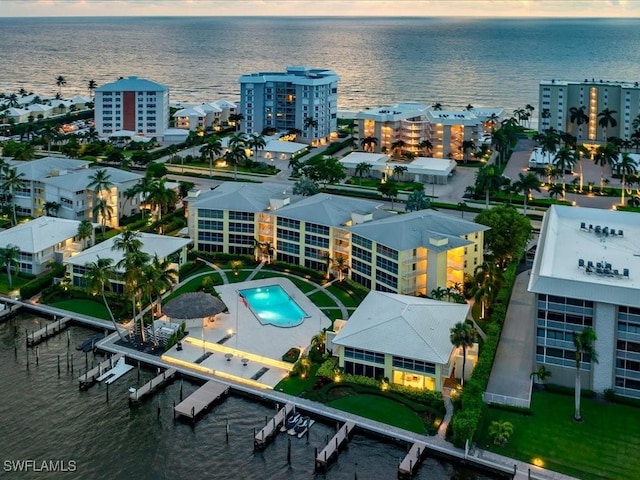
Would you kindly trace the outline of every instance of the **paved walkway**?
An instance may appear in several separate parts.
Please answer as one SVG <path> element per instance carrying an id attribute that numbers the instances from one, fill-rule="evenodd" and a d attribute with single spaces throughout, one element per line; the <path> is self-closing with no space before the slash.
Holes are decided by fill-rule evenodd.
<path id="1" fill-rule="evenodd" d="M 454 408 L 451 399 L 451 388 L 443 388 L 442 393 L 443 398 L 446 412 L 444 417 L 438 429 L 437 436 L 442 440 L 446 440 L 446 434 L 448 426 L 452 418 L 454 412 Z"/>
<path id="2" fill-rule="evenodd" d="M 251 281 L 259 272 L 266 263 L 264 260 L 260 262 L 260 263 L 251 273 L 247 278 L 245 281 Z"/>
<path id="3" fill-rule="evenodd" d="M 212 268 L 218 273 L 219 273 L 223 282 L 223 284 L 227 284 L 230 283 L 227 276 L 226 272 L 222 269 L 216 265 L 202 258 L 198 257 L 197 261 L 198 260 L 202 262 L 208 266 Z"/>
<path id="4" fill-rule="evenodd" d="M 534 364 L 533 360 L 534 352 L 533 339 L 535 335 L 535 295 L 527 291 L 530 270 L 526 270 L 516 277 L 503 328 L 485 395 L 494 395 L 503 403 L 529 407 L 531 396 L 531 390 L 532 384 L 530 376 Z"/>

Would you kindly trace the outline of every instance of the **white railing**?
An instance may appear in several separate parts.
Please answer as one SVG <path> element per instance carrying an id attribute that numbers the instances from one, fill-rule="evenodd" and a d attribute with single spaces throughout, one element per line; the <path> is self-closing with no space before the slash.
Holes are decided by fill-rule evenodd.
<path id="1" fill-rule="evenodd" d="M 528 398 L 521 398 L 508 396 L 494 393 L 484 392 L 483 397 L 483 401 L 488 404 L 493 403 L 497 404 L 513 406 L 523 408 L 530 408 L 531 392 L 530 390 Z"/>

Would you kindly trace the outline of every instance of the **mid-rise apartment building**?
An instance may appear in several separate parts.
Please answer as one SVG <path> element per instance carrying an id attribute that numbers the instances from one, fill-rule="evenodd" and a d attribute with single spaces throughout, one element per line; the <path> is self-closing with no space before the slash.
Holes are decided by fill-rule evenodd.
<path id="1" fill-rule="evenodd" d="M 395 147 L 400 143 L 402 152 L 410 152 L 417 156 L 441 158 L 464 159 L 463 142 L 468 141 L 479 147 L 485 135 L 493 128 L 499 128 L 499 119 L 503 109 L 442 110 L 411 102 L 406 102 L 387 107 L 363 110 L 356 115 L 358 137 L 359 141 L 371 136 L 376 141 L 366 146 L 369 151 L 396 154 Z"/>
<path id="2" fill-rule="evenodd" d="M 49 205 L 57 205 L 55 212 L 49 212 L 56 217 L 73 220 L 91 219 L 95 217 L 93 211 L 97 195 L 88 186 L 97 169 L 90 168 L 91 162 L 55 157 L 46 157 L 28 162 L 15 162 L 16 173 L 21 176 L 23 186 L 14 192 L 14 200 L 17 214 L 21 216 L 39 217 L 47 213 L 45 207 Z M 139 212 L 140 204 L 140 197 L 127 198 L 124 192 L 142 181 L 143 175 L 110 167 L 104 167 L 112 184 L 111 188 L 101 194 L 113 211 L 106 223 L 111 227 L 117 227 L 121 217 Z"/>
<path id="3" fill-rule="evenodd" d="M 139 135 L 161 139 L 169 125 L 169 87 L 149 80 L 132 76 L 126 79 L 122 78 L 114 82 L 100 86 L 95 91 L 95 128 L 99 135 L 106 136 L 122 131 L 133 132 Z"/>
<path id="4" fill-rule="evenodd" d="M 282 191 L 282 186 L 263 184 L 242 184 L 227 182 L 189 202 L 189 234 L 196 250 L 254 255 L 257 248 L 263 248 L 271 259 L 348 277 L 372 290 L 406 294 L 427 294 L 439 286 L 445 287 L 462 281 L 465 273 L 471 274 L 482 261 L 485 226 L 428 210 L 399 215 L 383 210 L 378 202 L 367 200 L 321 194 L 299 198 Z"/>
<path id="5" fill-rule="evenodd" d="M 636 213 L 561 206 L 552 206 L 545 214 L 528 289 L 536 295 L 536 321 L 535 360 L 537 366 L 543 365 L 551 371 L 554 383 L 572 386 L 576 376 L 574 335 L 587 327 L 592 327 L 598 337 L 594 345 L 598 355 L 598 363 L 593 362 L 587 356 L 581 363 L 583 387 L 599 392 L 610 388 L 618 395 L 640 398 L 640 261 L 637 246 L 640 227 Z"/>
<path id="6" fill-rule="evenodd" d="M 611 136 L 629 140 L 634 132 L 633 123 L 640 113 L 640 87 L 639 83 L 605 81 L 601 80 L 567 81 L 553 79 L 540 82 L 539 91 L 539 130 L 543 131 L 552 128 L 570 133 L 576 137 L 580 143 L 601 143 Z M 604 118 L 612 119 L 601 123 Z M 600 115 L 608 111 L 610 115 Z"/>
<path id="7" fill-rule="evenodd" d="M 246 134 L 261 133 L 266 127 L 280 132 L 295 130 L 299 131 L 299 138 L 306 143 L 322 142 L 328 140 L 337 130 L 337 93 L 339 77 L 333 71 L 324 69 L 314 69 L 302 66 L 290 66 L 283 72 L 261 72 L 242 75 L 239 80 L 241 91 L 240 113 L 244 116 L 240 127 Z"/>

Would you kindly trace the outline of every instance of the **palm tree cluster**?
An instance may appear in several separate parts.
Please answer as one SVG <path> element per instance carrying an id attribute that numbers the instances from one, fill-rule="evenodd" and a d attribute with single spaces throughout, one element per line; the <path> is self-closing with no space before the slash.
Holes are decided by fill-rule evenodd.
<path id="1" fill-rule="evenodd" d="M 117 326 L 116 320 L 106 298 L 105 292 L 114 289 L 116 283 L 124 282 L 124 294 L 131 303 L 132 318 L 134 322 L 134 329 L 140 332 L 136 335 L 143 346 L 147 341 L 143 305 L 148 305 L 152 323 L 155 314 L 161 311 L 161 298 L 163 293 L 172 287 L 177 279 L 178 272 L 170 266 L 172 262 L 168 259 L 161 259 L 156 255 L 152 256 L 142 251 L 143 244 L 139 232 L 125 230 L 114 242 L 112 250 L 123 252 L 122 259 L 114 265 L 112 260 L 107 258 L 99 258 L 94 262 L 86 263 L 84 279 L 86 290 L 95 295 L 100 294 L 107 309 L 111 319 L 122 340 L 126 340 Z M 136 329 L 135 322 L 139 315 L 140 326 Z M 158 339 L 154 338 L 152 343 L 156 344 Z"/>

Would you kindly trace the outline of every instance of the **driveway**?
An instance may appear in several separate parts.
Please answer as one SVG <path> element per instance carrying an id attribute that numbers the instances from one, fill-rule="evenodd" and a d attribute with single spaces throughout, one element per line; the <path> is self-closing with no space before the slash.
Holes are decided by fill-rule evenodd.
<path id="1" fill-rule="evenodd" d="M 517 276 L 512 293 L 488 385 L 485 400 L 491 402 L 502 403 L 528 407 L 530 402 L 531 382 L 530 375 L 533 370 L 533 366 L 535 326 L 534 316 L 535 310 L 535 295 L 527 291 L 530 269 Z"/>

